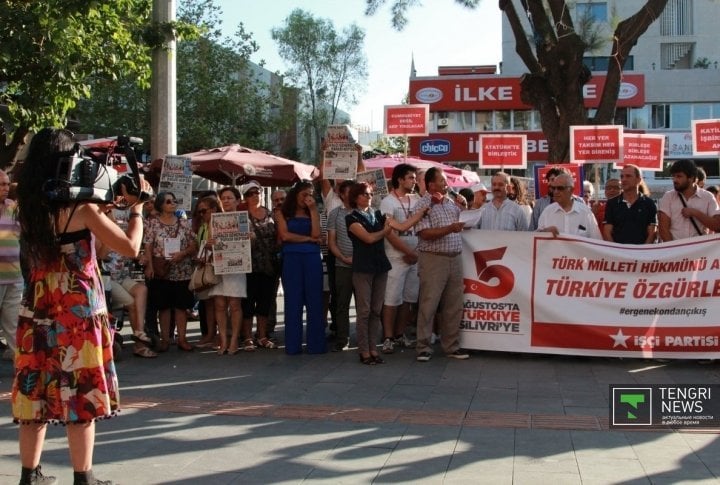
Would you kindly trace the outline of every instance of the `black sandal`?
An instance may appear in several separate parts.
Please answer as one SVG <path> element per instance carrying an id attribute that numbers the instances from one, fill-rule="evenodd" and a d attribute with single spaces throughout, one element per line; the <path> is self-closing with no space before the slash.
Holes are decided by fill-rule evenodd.
<path id="1" fill-rule="evenodd" d="M 378 355 L 371 355 L 370 357 L 374 360 L 375 364 L 383 364 L 386 362 Z"/>
<path id="2" fill-rule="evenodd" d="M 360 361 L 362 364 L 367 365 L 375 365 L 376 363 L 375 359 L 372 356 L 364 357 L 361 355 L 359 355 Z"/>

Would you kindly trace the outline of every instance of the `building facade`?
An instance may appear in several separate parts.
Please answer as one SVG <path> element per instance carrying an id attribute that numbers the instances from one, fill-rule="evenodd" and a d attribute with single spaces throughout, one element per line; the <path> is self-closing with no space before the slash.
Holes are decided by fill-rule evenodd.
<path id="1" fill-rule="evenodd" d="M 639 40 L 625 66 L 615 122 L 637 132 L 660 133 L 666 136 L 666 165 L 680 158 L 691 158 L 707 172 L 712 182 L 717 183 L 720 172 L 717 156 L 692 157 L 691 120 L 696 119 L 720 119 L 720 56 L 716 47 L 720 42 L 720 33 L 714 25 L 720 17 L 720 2 L 701 0 L 669 0 L 666 9 Z M 437 76 L 419 78 L 412 69 L 410 81 L 410 102 L 430 104 L 431 129 L 429 136 L 412 138 L 409 145 L 412 154 L 454 164 L 478 166 L 478 135 L 484 131 L 522 133 L 528 136 L 528 173 L 532 173 L 530 165 L 547 162 L 547 144 L 541 130 L 538 113 L 520 101 L 519 78 L 528 71 L 515 51 L 515 41 L 508 20 L 502 16 L 502 63 L 498 73 L 493 66 L 440 67 Z M 594 74 L 584 90 L 586 109 L 593 110 L 601 93 L 612 46 L 612 25 L 632 15 L 644 5 L 645 0 L 618 0 L 602 1 L 588 0 L 567 3 L 578 26 L 580 18 L 590 18 L 607 41 L 592 52 L 587 52 L 584 61 Z M 645 173 L 651 187 L 660 191 L 672 185 L 666 173 Z M 523 11 L 520 0 L 512 0 L 519 12 Z"/>

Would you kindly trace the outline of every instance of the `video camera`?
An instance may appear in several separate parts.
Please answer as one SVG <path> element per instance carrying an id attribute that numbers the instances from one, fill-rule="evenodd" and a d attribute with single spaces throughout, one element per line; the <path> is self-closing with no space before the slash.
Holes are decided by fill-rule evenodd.
<path id="1" fill-rule="evenodd" d="M 140 202 L 148 201 L 152 194 L 141 190 L 140 172 L 132 145 L 142 144 L 142 139 L 125 136 L 118 136 L 114 145 L 110 147 L 103 153 L 98 154 L 86 149 L 79 144 L 75 144 L 72 151 L 61 155 L 58 161 L 55 178 L 47 180 L 44 185 L 44 191 L 50 200 L 59 202 L 84 201 L 118 205 L 115 200 L 122 192 L 120 187 L 125 187 L 127 193 L 137 197 Z M 131 173 L 119 175 L 117 171 L 113 166 L 113 162 L 119 155 L 124 155 Z"/>

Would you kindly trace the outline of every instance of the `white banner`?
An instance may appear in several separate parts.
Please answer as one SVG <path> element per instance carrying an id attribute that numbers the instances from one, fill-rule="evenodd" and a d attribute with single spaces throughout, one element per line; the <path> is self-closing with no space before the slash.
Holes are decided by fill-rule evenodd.
<path id="1" fill-rule="evenodd" d="M 718 314 L 720 291 L 720 235 L 710 235 L 655 245 L 633 246 L 569 236 L 554 238 L 543 233 L 468 230 L 463 232 L 463 254 L 465 306 L 461 329 L 462 347 L 470 349 L 595 356 L 683 358 L 720 358 L 720 318 Z"/>

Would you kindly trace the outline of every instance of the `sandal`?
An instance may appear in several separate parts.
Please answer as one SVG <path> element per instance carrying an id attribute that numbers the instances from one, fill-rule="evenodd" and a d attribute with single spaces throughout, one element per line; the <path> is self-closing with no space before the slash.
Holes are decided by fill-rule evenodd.
<path id="1" fill-rule="evenodd" d="M 258 340 L 258 347 L 264 348 L 267 349 L 273 349 L 277 348 L 276 344 L 266 337 L 265 337 Z"/>
<path id="2" fill-rule="evenodd" d="M 251 339 L 245 339 L 243 343 L 243 350 L 246 351 L 250 352 L 255 351 L 256 347 L 253 340 Z"/>
<path id="3" fill-rule="evenodd" d="M 386 362 L 378 355 L 372 355 L 371 353 L 370 358 L 372 358 L 376 364 L 383 364 Z"/>
<path id="4" fill-rule="evenodd" d="M 158 354 L 150 349 L 149 347 L 140 345 L 142 346 L 136 346 L 136 347 L 133 353 L 135 356 L 143 358 L 154 358 L 158 357 Z"/>
<path id="5" fill-rule="evenodd" d="M 361 355 L 359 355 L 360 361 L 362 364 L 367 365 L 376 365 L 376 362 L 373 356 L 364 357 Z"/>
<path id="6" fill-rule="evenodd" d="M 139 343 L 146 345 L 152 345 L 152 339 L 143 331 L 135 331 L 131 336 L 131 338 L 134 342 Z"/>

